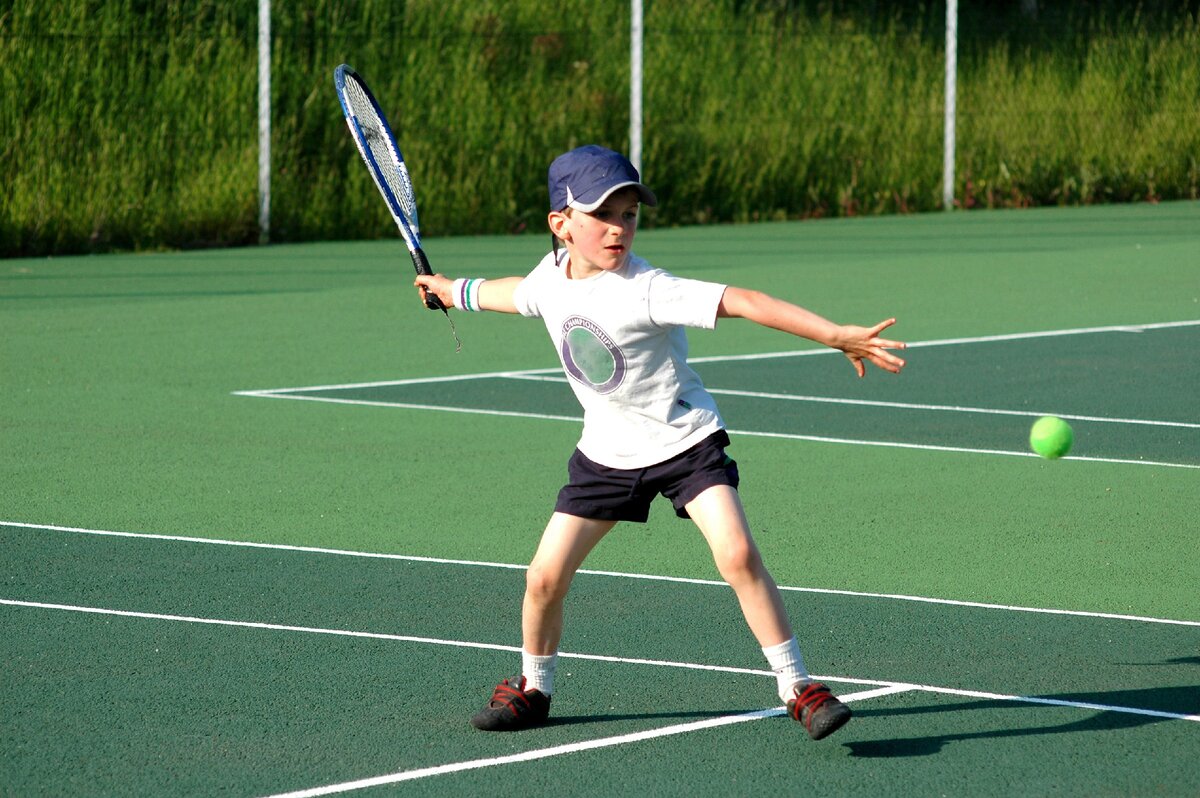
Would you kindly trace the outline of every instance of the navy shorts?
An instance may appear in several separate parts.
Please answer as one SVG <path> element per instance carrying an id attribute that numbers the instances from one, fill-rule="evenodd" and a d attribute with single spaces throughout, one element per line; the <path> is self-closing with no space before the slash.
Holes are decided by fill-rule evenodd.
<path id="1" fill-rule="evenodd" d="M 590 460 L 577 449 L 568 462 L 569 483 L 559 491 L 555 511 L 590 519 L 645 523 L 648 519 L 650 504 L 659 493 L 670 500 L 679 518 L 689 518 L 685 506 L 708 488 L 718 485 L 728 485 L 736 489 L 739 483 L 737 464 L 723 451 L 730 443 L 727 432 L 720 430 L 684 452 L 670 459 L 643 469 L 624 470 L 607 467 Z"/>

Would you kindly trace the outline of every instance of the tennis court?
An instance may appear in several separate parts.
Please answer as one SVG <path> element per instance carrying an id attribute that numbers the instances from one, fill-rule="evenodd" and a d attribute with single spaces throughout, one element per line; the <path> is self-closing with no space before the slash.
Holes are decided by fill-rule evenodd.
<path id="1" fill-rule="evenodd" d="M 642 231 L 638 252 L 679 274 L 766 289 L 844 322 L 899 316 L 896 336 L 911 342 L 906 372 L 857 380 L 842 357 L 736 322 L 691 337 L 694 360 L 730 425 L 750 521 L 794 620 L 809 669 L 854 704 L 856 719 L 831 739 L 814 744 L 774 706 L 773 679 L 695 530 L 658 505 L 646 527 L 620 526 L 596 551 L 572 591 L 550 726 L 509 736 L 476 733 L 466 722 L 497 680 L 516 668 L 523 572 L 561 481 L 579 417 L 538 322 L 486 314 L 455 316 L 464 349 L 457 356 L 444 316 L 423 311 L 408 287 L 407 256 L 396 242 L 6 262 L 0 283 L 5 384 L 0 550 L 3 554 L 2 794 L 557 794 L 766 795 L 799 788 L 817 795 L 1193 795 L 1200 787 L 1192 756 L 1200 736 L 1200 566 L 1195 555 L 1200 509 L 1200 371 L 1200 203 L 1175 204 Z M 487 277 L 529 269 L 544 243 L 540 237 L 429 240 L 435 268 Z M 1077 436 L 1070 458 L 1051 463 L 1028 455 L 1027 427 L 1042 412 L 1070 418 Z"/>

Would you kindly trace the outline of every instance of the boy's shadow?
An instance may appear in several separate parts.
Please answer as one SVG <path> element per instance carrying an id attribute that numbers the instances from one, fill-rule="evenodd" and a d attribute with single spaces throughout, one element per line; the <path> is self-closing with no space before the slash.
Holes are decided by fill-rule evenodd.
<path id="1" fill-rule="evenodd" d="M 1134 728 L 1165 721 L 1165 717 L 1097 709 L 1092 715 L 1077 721 L 1049 726 L 1032 726 L 1008 729 L 872 741 L 850 742 L 845 744 L 855 757 L 897 757 L 926 756 L 939 753 L 946 743 L 963 740 L 1008 738 L 1082 732 L 1107 731 Z M 1181 714 L 1200 714 L 1200 686 L 1192 686 L 1035 696 L 1041 699 L 1130 708 Z M 893 716 L 974 710 L 993 710 L 1020 706 L 1030 709 L 1041 709 L 1047 705 L 1041 704 L 988 700 L 978 700 L 960 703 L 931 705 L 901 709 L 869 709 L 855 710 L 856 716 Z"/>

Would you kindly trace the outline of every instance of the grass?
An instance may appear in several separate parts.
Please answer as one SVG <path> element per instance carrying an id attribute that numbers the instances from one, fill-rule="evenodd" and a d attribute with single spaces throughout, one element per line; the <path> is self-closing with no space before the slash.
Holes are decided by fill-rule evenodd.
<path id="1" fill-rule="evenodd" d="M 563 0 L 552 18 L 533 0 L 337 4 L 321 0 L 299 8 L 277 2 L 273 18 L 272 238 L 281 242 L 393 235 L 342 124 L 330 77 L 336 64 L 348 61 L 366 75 L 389 113 L 415 174 L 426 235 L 485 234 L 543 230 L 545 165 L 560 151 L 591 140 L 624 150 L 628 131 L 628 3 Z M 0 146 L 0 256 L 243 244 L 257 241 L 256 15 L 252 3 L 12 0 L 0 5 L 0 127 L 9 132 Z M 877 3 L 683 1 L 646 4 L 644 171 L 664 203 L 645 217 L 647 226 L 927 211 L 941 206 L 943 29 L 933 7 L 878 14 Z M 1036 24 L 964 8 L 959 49 L 958 203 L 967 208 L 1190 199 L 1200 195 L 1200 22 L 1194 12 L 1151 15 L 1100 2 L 1093 9 L 1041 17 Z"/>

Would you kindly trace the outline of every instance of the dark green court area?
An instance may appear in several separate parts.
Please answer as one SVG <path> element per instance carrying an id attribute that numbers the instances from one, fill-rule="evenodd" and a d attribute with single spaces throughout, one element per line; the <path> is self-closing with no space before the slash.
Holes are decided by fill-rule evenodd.
<path id="1" fill-rule="evenodd" d="M 3 714 L 8 732 L 4 767 L 8 794 L 116 793 L 266 794 L 586 742 L 774 706 L 772 681 L 726 587 L 581 573 L 572 596 L 551 726 L 521 735 L 483 735 L 465 721 L 496 679 L 515 667 L 522 569 L 86 534 L 5 525 L 0 533 L 6 560 Z M 902 779 L 920 793 L 979 783 L 980 772 L 990 774 L 996 793 L 1043 793 L 1069 777 L 1073 794 L 1183 793 L 1196 784 L 1191 754 L 1200 731 L 1200 627 L 1187 625 L 941 605 L 884 598 L 786 591 L 810 669 L 846 695 L 885 683 L 908 683 L 908 690 L 855 703 L 856 721 L 823 745 L 809 742 L 788 720 L 778 717 L 540 759 L 537 763 L 506 762 L 384 787 L 365 794 L 445 794 L 486 785 L 510 795 L 526 782 L 565 778 L 613 794 L 622 784 L 672 795 L 739 789 L 758 795 L 799 766 L 817 782 L 813 795 L 888 793 Z M 171 616 L 167 618 L 99 614 L 100 610 Z"/>

